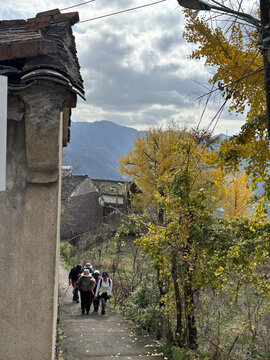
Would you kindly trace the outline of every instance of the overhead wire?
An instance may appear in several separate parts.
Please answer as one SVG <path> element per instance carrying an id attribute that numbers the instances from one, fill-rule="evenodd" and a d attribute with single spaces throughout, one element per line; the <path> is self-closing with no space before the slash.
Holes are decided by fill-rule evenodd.
<path id="1" fill-rule="evenodd" d="M 99 16 L 85 20 L 80 21 L 76 24 L 78 24 L 95 20 L 111 16 L 119 14 L 130 11 L 135 10 L 149 6 L 158 4 L 159 3 L 167 1 L 168 0 L 160 0 L 155 2 L 154 2 L 131 8 L 126 9 L 119 11 L 107 14 Z"/>
<path id="2" fill-rule="evenodd" d="M 88 3 L 94 2 L 96 0 L 88 0 L 88 1 L 81 3 L 70 6 L 59 10 L 62 11 L 67 10 L 72 8 L 84 5 Z"/>
<path id="3" fill-rule="evenodd" d="M 152 3 L 150 3 L 135 7 L 126 9 L 119 11 L 103 15 L 88 19 L 84 20 L 78 22 L 78 24 L 95 20 L 107 17 L 112 16 L 126 12 L 135 10 L 146 7 L 154 5 L 167 1 L 168 0 L 160 0 Z M 91 0 L 75 5 L 62 9 L 60 11 L 65 10 L 90 3 L 96 0 Z M 216 115 L 212 121 L 210 122 L 212 123 L 216 117 L 220 117 L 222 111 L 218 111 L 219 115 L 216 114 Z M 219 120 L 216 120 L 216 124 L 217 122 Z M 209 127 L 207 128 L 210 128 L 210 124 Z"/>

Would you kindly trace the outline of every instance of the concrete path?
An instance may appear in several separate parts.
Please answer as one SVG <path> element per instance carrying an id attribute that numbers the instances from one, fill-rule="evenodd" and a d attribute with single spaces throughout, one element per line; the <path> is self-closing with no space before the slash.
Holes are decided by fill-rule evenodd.
<path id="1" fill-rule="evenodd" d="M 115 358 L 133 360 L 165 359 L 163 358 L 159 344 L 146 333 L 138 329 L 120 316 L 112 309 L 107 306 L 106 315 L 102 316 L 100 313 L 94 313 L 91 306 L 90 315 L 81 315 L 80 305 L 72 301 L 72 288 L 68 286 L 68 271 L 62 266 L 60 266 L 59 273 L 59 298 L 61 303 L 60 312 L 61 334 L 64 337 L 60 344 L 64 360 L 97 360 L 99 359 L 110 360 Z"/>

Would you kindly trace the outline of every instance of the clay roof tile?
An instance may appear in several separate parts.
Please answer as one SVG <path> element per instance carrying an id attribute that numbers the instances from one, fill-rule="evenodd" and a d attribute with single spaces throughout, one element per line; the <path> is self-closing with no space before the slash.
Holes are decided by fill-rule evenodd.
<path id="1" fill-rule="evenodd" d="M 71 23 L 71 25 L 73 25 L 78 22 L 79 22 L 79 17 L 78 12 L 70 12 L 72 13 L 68 13 L 58 14 L 54 15 L 53 18 L 55 20 L 62 20 L 69 19 Z"/>
<path id="2" fill-rule="evenodd" d="M 56 15 L 56 14 L 60 14 L 60 10 L 58 9 L 54 9 L 47 11 L 38 13 L 36 14 L 36 18 L 50 17 Z"/>

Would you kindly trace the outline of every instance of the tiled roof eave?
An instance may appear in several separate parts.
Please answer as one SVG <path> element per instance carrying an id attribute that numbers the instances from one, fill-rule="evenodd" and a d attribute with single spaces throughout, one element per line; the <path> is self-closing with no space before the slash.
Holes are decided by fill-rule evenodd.
<path id="1" fill-rule="evenodd" d="M 63 85 L 71 91 L 84 99 L 83 81 L 81 77 L 74 38 L 72 34 L 71 26 L 80 20 L 77 12 L 61 14 L 58 9 L 53 9 L 45 12 L 39 13 L 33 18 L 26 20 L 8 20 L 0 21 L 0 75 L 4 75 L 8 77 L 9 81 L 9 91 L 18 90 L 33 85 L 36 81 L 41 80 L 53 81 Z"/>
<path id="2" fill-rule="evenodd" d="M 9 82 L 8 87 L 8 91 L 18 91 L 29 87 L 37 83 L 37 81 L 42 80 L 52 81 L 60 84 L 68 88 L 72 92 L 78 95 L 85 100 L 85 96 L 84 95 L 83 90 L 73 85 L 68 78 L 62 74 L 58 71 L 49 69 L 38 69 L 25 74 L 20 77 L 20 81 L 15 83 Z M 5 73 L 10 73 L 10 69 L 0 69 L 0 75 L 5 75 Z"/>

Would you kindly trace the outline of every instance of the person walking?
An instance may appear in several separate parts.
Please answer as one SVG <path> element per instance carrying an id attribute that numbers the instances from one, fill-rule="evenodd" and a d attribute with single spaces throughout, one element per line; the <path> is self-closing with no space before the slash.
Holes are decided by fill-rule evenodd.
<path id="1" fill-rule="evenodd" d="M 91 275 L 94 276 L 94 270 L 92 265 L 90 264 L 92 263 L 86 263 L 85 266 L 86 269 L 88 269 Z"/>
<path id="2" fill-rule="evenodd" d="M 96 290 L 100 280 L 101 280 L 101 278 L 99 270 L 95 270 L 94 273 L 94 277 L 96 282 L 94 290 L 94 294 L 96 294 Z M 99 296 L 95 296 L 93 300 L 94 310 L 94 312 L 98 312 L 100 300 Z"/>
<path id="3" fill-rule="evenodd" d="M 81 298 L 81 307 L 82 315 L 84 315 L 86 311 L 87 315 L 89 315 L 91 305 L 94 295 L 95 280 L 90 274 L 89 269 L 85 269 L 82 275 L 78 280 L 76 284 L 80 292 Z"/>
<path id="4" fill-rule="evenodd" d="M 69 285 L 71 285 L 72 283 L 73 289 L 73 301 L 76 301 L 78 304 L 79 302 L 79 298 L 78 289 L 76 285 L 77 280 L 78 280 L 81 275 L 82 271 L 82 266 L 79 264 L 75 265 L 70 271 L 69 276 Z"/>
<path id="5" fill-rule="evenodd" d="M 101 301 L 102 307 L 101 315 L 105 315 L 106 304 L 107 300 L 111 298 L 112 294 L 112 285 L 113 287 L 112 281 L 109 277 L 107 272 L 103 272 L 102 275 L 102 280 L 101 278 L 97 286 L 94 299 L 98 298 L 99 297 Z"/>

